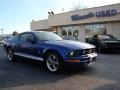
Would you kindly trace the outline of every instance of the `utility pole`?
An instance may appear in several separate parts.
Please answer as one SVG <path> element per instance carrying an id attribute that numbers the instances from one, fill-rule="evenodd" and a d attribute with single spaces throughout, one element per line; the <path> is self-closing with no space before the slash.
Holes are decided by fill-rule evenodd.
<path id="1" fill-rule="evenodd" d="M 3 37 L 3 33 L 4 29 L 0 29 L 2 33 L 2 37 Z"/>

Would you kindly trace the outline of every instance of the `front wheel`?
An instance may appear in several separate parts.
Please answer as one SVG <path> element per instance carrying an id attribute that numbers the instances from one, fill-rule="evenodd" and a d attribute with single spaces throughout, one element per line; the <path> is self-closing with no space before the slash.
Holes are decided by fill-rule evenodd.
<path id="1" fill-rule="evenodd" d="M 15 60 L 15 58 L 13 50 L 10 48 L 8 48 L 7 53 L 8 60 L 11 62 L 14 62 Z"/>
<path id="2" fill-rule="evenodd" d="M 47 54 L 46 58 L 46 62 L 45 63 L 48 70 L 49 71 L 53 73 L 59 72 L 63 70 L 63 61 L 59 55 L 53 52 L 51 52 Z"/>

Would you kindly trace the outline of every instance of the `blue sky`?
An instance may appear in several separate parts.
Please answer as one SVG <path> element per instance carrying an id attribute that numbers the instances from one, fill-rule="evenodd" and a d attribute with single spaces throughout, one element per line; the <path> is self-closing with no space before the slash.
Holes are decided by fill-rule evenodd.
<path id="1" fill-rule="evenodd" d="M 47 12 L 52 10 L 53 11 L 56 13 L 58 13 L 62 12 L 63 7 L 65 12 L 68 11 L 70 11 L 73 7 L 73 6 L 81 4 L 82 6 L 93 7 L 106 5 L 111 4 L 120 3 L 120 0 L 0 0 L 0 29 L 3 28 L 4 30 L 4 34 L 13 33 L 11 32 L 16 31 L 21 32 L 30 30 L 30 23 L 32 20 L 36 20 L 47 19 L 48 15 L 48 13 Z M 1 36 L 1 32 L 0 30 L 0 34 Z"/>

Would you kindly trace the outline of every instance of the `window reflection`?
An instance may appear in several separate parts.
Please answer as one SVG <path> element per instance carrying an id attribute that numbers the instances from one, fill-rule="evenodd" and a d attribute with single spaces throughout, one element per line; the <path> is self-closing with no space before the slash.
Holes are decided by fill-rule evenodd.
<path id="1" fill-rule="evenodd" d="M 77 41 L 78 39 L 78 30 L 74 30 L 73 35 L 74 36 Z"/>
<path id="2" fill-rule="evenodd" d="M 62 36 L 68 35 L 67 34 L 66 30 L 63 30 L 62 32 Z"/>
<path id="3" fill-rule="evenodd" d="M 88 25 L 84 26 L 86 27 L 85 33 L 87 38 L 87 36 L 91 36 L 90 37 L 97 34 L 106 34 L 106 30 L 107 30 L 106 24 L 90 24 L 92 25 Z"/>
<path id="4" fill-rule="evenodd" d="M 66 27 L 61 27 L 62 33 L 63 38 L 69 40 L 78 40 L 78 29 L 76 29 L 76 26 L 64 26 Z"/>
<path id="5" fill-rule="evenodd" d="M 91 37 L 94 35 L 99 34 L 106 34 L 107 28 L 106 24 L 88 24 L 90 25 L 86 25 L 85 28 L 86 28 L 85 31 L 85 35 L 86 41 Z"/>
<path id="6" fill-rule="evenodd" d="M 68 33 L 68 35 L 72 35 L 72 31 L 69 30 Z"/>
<path id="7" fill-rule="evenodd" d="M 106 34 L 106 24 L 97 24 L 93 25 L 93 35 L 100 34 Z"/>

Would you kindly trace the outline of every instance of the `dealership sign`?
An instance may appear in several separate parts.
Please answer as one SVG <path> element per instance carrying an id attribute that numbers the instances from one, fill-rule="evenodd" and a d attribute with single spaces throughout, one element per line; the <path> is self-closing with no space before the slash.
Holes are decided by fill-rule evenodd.
<path id="1" fill-rule="evenodd" d="M 87 13 L 89 14 L 84 15 L 80 15 L 76 14 L 71 16 L 72 21 L 77 21 L 78 20 L 85 19 L 96 16 L 97 17 L 107 17 L 117 15 L 117 10 L 113 9 L 112 10 L 100 11 L 94 13 L 92 12 Z"/>

